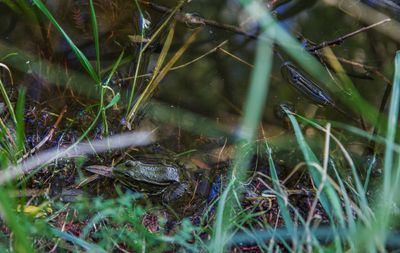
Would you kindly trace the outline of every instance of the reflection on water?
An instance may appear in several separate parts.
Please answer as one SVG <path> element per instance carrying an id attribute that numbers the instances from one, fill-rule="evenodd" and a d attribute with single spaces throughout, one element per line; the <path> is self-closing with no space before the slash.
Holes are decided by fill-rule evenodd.
<path id="1" fill-rule="evenodd" d="M 43 105 L 49 106 L 50 110 L 60 110 L 65 104 L 80 111 L 98 101 L 99 91 L 85 72 L 76 56 L 66 41 L 35 6 L 31 13 L 24 16 L 17 15 L 3 3 L 0 9 L 0 13 L 4 19 L 4 25 L 0 29 L 1 44 L 0 51 L 0 58 L 12 68 L 16 83 L 27 86 L 31 98 Z M 246 94 L 252 68 L 218 50 L 192 64 L 170 72 L 157 89 L 156 95 L 158 100 L 213 119 L 221 120 L 229 125 L 238 122 Z M 141 33 L 144 24 L 149 25 L 143 32 L 144 38 L 149 38 L 159 27 L 167 15 L 142 6 L 142 17 L 133 1 L 112 1 L 98 0 L 94 1 L 100 36 L 102 80 L 106 80 L 111 67 L 122 51 L 126 60 L 117 70 L 117 74 L 111 79 L 110 86 L 115 93 L 120 92 L 122 96 L 118 107 L 120 111 L 111 116 L 123 117 L 127 100 L 137 64 L 141 42 L 135 38 Z M 318 43 L 333 39 L 364 26 L 333 7 L 324 5 L 323 1 L 293 1 L 267 1 L 280 19 L 291 20 L 289 29 L 295 36 L 307 38 L 310 42 Z M 75 44 L 96 68 L 96 53 L 93 40 L 90 13 L 88 1 L 50 1 L 46 3 L 50 11 Z M 388 38 L 380 38 L 376 41 L 378 34 L 371 30 L 348 40 L 333 49 L 335 54 L 350 61 L 358 61 L 382 69 L 384 75 L 391 76 L 391 60 L 397 45 Z M 311 103 L 290 87 L 289 83 L 280 75 L 280 63 L 277 59 L 271 78 L 272 82 L 263 119 L 267 124 L 282 127 L 281 120 L 273 116 L 274 107 L 284 101 L 289 101 L 294 104 L 298 113 L 307 115 L 311 111 L 315 110 L 318 117 L 348 121 L 328 107 L 315 109 Z M 228 40 L 224 49 L 244 61 L 252 63 L 254 57 L 255 41 L 238 34 L 205 25 L 196 41 L 183 56 L 179 64 L 192 60 L 206 53 L 224 40 Z M 190 13 L 225 24 L 241 26 L 246 17 L 238 4 L 233 1 L 207 1 L 199 2 L 193 1 L 181 10 Z M 384 88 L 381 81 L 365 69 L 350 64 L 344 66 L 347 73 L 357 78 L 352 79 L 362 96 L 373 105 L 378 105 Z M 167 32 L 164 31 L 144 54 L 139 74 L 144 75 L 138 82 L 138 94 L 150 78 Z M 179 23 L 172 43 L 170 56 L 180 48 L 194 28 Z M 363 1 L 369 4 L 396 8 L 398 1 Z M 162 1 L 163 5 L 174 7 L 175 1 Z M 326 68 L 328 73 L 335 79 L 332 69 Z M 333 100 L 341 94 L 331 94 Z M 252 27 L 251 32 L 257 31 L 258 27 Z M 18 53 L 5 58 L 11 52 Z"/>

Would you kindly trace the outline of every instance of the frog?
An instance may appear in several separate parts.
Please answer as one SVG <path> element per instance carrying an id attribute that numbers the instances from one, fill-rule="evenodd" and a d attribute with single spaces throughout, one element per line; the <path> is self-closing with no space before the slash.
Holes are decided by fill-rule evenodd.
<path id="1" fill-rule="evenodd" d="M 171 162 L 162 159 L 160 160 L 133 160 L 129 159 L 118 164 L 114 167 L 100 166 L 97 165 L 85 167 L 87 171 L 115 179 L 128 188 L 148 195 L 156 195 L 161 196 L 162 204 L 169 205 L 180 203 L 195 195 L 206 196 L 210 187 L 208 185 L 199 187 L 194 185 L 198 172 L 185 166 L 181 163 Z M 204 182 L 200 182 L 200 185 L 204 184 Z M 207 178 L 205 181 L 209 181 Z"/>

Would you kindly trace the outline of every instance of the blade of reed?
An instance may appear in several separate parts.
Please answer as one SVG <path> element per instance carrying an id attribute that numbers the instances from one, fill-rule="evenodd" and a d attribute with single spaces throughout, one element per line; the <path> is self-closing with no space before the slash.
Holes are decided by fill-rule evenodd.
<path id="1" fill-rule="evenodd" d="M 79 49 L 70 38 L 66 32 L 61 27 L 53 16 L 46 7 L 41 0 L 32 0 L 36 5 L 42 12 L 50 21 L 63 36 L 84 68 L 93 80 L 98 84 L 100 83 L 100 78 L 87 58 Z"/>
<path id="2" fill-rule="evenodd" d="M 380 200 L 376 202 L 375 211 L 375 217 L 372 226 L 362 227 L 354 234 L 353 238 L 355 246 L 358 250 L 362 250 L 372 252 L 384 251 L 393 225 L 391 222 L 393 211 L 393 206 L 396 202 L 394 201 L 399 201 L 398 194 L 399 189 L 398 180 L 400 176 L 400 152 L 398 148 L 396 149 L 397 144 L 396 141 L 396 133 L 398 122 L 400 99 L 400 51 L 397 51 L 395 58 L 395 68 L 393 84 L 388 117 L 387 132 L 384 142 L 386 144 L 385 149 L 383 169 L 383 181 L 381 187 L 381 191 L 377 191 L 377 198 Z M 394 152 L 398 153 L 396 157 L 394 156 Z"/>

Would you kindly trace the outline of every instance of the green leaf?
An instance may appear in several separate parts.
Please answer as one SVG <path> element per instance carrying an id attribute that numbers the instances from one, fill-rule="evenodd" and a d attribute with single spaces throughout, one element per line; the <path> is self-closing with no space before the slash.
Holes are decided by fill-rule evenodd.
<path id="1" fill-rule="evenodd" d="M 110 102 L 104 109 L 105 110 L 109 109 L 110 108 L 116 104 L 120 99 L 120 95 L 121 94 L 117 93 Z"/>
<path id="2" fill-rule="evenodd" d="M 25 113 L 24 115 L 25 95 L 25 88 L 20 88 L 16 108 L 16 122 L 17 120 L 16 129 L 16 145 L 17 143 L 18 152 L 20 152 L 25 150 L 25 123 L 24 119 Z"/>
<path id="3" fill-rule="evenodd" d="M 99 36 L 97 20 L 94 7 L 93 0 L 90 0 L 89 3 L 90 3 L 91 19 L 93 36 L 95 47 L 96 55 L 96 59 L 97 75 L 100 76 L 100 71 L 101 67 L 100 62 L 100 49 Z"/>

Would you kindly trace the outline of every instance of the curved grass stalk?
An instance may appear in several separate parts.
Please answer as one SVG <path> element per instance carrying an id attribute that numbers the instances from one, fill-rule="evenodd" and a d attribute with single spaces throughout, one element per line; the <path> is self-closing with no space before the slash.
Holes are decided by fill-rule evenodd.
<path id="1" fill-rule="evenodd" d="M 353 190 L 356 195 L 359 199 L 361 204 L 362 210 L 366 213 L 367 213 L 371 214 L 371 210 L 369 207 L 366 194 L 366 190 L 363 186 L 354 163 L 350 155 L 347 151 L 344 146 L 337 137 L 330 133 L 330 136 L 335 142 L 339 147 L 346 160 L 350 167 L 352 171 L 352 175 L 353 175 L 356 186 L 356 190 Z M 325 133 L 327 133 L 327 129 L 312 121 L 297 114 L 294 114 L 298 117 L 304 121 L 310 124 L 317 129 Z"/>

